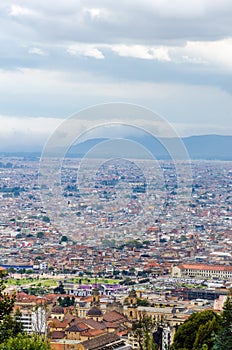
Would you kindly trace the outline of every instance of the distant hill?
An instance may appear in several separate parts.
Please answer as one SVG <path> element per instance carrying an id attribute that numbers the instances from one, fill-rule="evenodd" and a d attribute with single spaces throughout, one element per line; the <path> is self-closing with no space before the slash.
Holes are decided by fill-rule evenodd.
<path id="1" fill-rule="evenodd" d="M 183 141 L 189 153 L 191 159 L 195 159 L 218 160 L 232 160 L 232 136 L 208 135 L 202 136 L 194 136 L 183 138 Z"/>
<path id="2" fill-rule="evenodd" d="M 204 160 L 232 160 L 232 136 L 212 135 L 201 135 L 197 136 L 184 137 L 182 140 L 191 159 L 195 160 L 199 159 Z M 151 136 L 146 135 L 142 137 L 130 137 L 130 140 L 135 142 L 137 145 L 141 145 L 153 155 L 156 159 L 170 159 L 170 155 L 161 143 L 156 139 Z M 67 157 L 72 157 L 81 158 L 86 155 L 88 151 L 92 150 L 97 144 L 109 141 L 107 138 L 95 138 L 82 142 L 71 147 L 67 153 Z M 0 152 L 0 156 L 16 156 L 31 159 L 35 159 L 42 154 L 39 152 Z M 108 153 L 116 156 L 121 154 L 124 155 L 123 142 L 120 149 L 120 141 L 116 150 L 114 144 L 107 144 Z M 102 156 L 102 149 L 104 148 L 99 146 L 95 148 L 94 157 L 96 158 Z M 170 145 L 170 150 L 175 146 L 175 139 L 165 139 L 165 142 Z M 140 159 L 143 153 L 138 152 L 137 157 Z M 133 144 L 131 144 L 131 151 L 133 148 Z M 135 152 L 132 153 L 134 157 Z M 128 155 L 129 149 L 127 153 Z"/>
<path id="3" fill-rule="evenodd" d="M 212 160 L 232 160 L 232 136 L 208 135 L 201 135 L 197 136 L 193 136 L 181 138 L 188 152 L 191 159 Z M 154 155 L 158 159 L 169 159 L 170 155 L 164 147 L 158 140 L 153 138 L 150 136 L 139 137 L 141 138 L 133 137 L 129 138 L 138 144 L 142 145 Z M 82 157 L 90 150 L 99 143 L 107 141 L 107 139 L 100 138 L 98 139 L 93 139 L 85 141 L 70 148 L 68 156 L 73 157 Z M 166 139 L 166 142 L 170 144 L 170 150 L 175 141 L 171 139 Z M 102 154 L 95 152 L 96 157 Z"/>

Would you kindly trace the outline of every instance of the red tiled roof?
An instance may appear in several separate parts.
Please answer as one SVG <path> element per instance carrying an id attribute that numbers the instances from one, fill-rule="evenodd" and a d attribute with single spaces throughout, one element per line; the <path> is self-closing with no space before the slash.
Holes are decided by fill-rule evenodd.
<path id="1" fill-rule="evenodd" d="M 183 264 L 179 266 L 182 269 L 186 269 L 203 270 L 220 271 L 231 271 L 232 273 L 232 266 L 215 265 L 201 264 Z"/>
<path id="2" fill-rule="evenodd" d="M 65 332 L 61 331 L 53 331 L 51 334 L 51 338 L 54 339 L 63 339 L 65 336 Z"/>
<path id="3" fill-rule="evenodd" d="M 118 332 L 117 333 L 118 336 L 124 336 L 128 334 L 129 330 L 130 329 L 128 329 Z"/>
<path id="4" fill-rule="evenodd" d="M 82 332 L 82 336 L 93 337 L 94 337 L 102 335 L 106 333 L 104 330 L 96 329 L 89 329 L 89 330 Z"/>
<path id="5" fill-rule="evenodd" d="M 125 322 L 126 320 L 126 319 L 123 315 L 116 311 L 112 311 L 110 312 L 106 312 L 103 317 L 104 321 L 112 323 L 113 322 Z"/>
<path id="6" fill-rule="evenodd" d="M 93 329 L 98 329 L 102 330 L 106 328 L 106 325 L 103 323 L 98 322 L 92 319 L 87 319 L 82 322 Z"/>
<path id="7" fill-rule="evenodd" d="M 53 319 L 48 322 L 50 323 L 48 323 L 51 328 L 60 328 L 65 329 L 67 327 L 68 323 L 68 321 L 61 321 L 56 318 L 53 318 Z"/>
<path id="8" fill-rule="evenodd" d="M 107 328 L 111 328 L 116 329 L 120 327 L 120 323 L 118 322 L 111 322 L 113 323 L 109 322 L 105 322 L 105 326 L 106 324 Z"/>
<path id="9" fill-rule="evenodd" d="M 74 321 L 74 325 L 77 325 L 79 329 L 80 332 L 88 330 L 89 328 L 87 325 L 81 322 L 75 323 Z"/>

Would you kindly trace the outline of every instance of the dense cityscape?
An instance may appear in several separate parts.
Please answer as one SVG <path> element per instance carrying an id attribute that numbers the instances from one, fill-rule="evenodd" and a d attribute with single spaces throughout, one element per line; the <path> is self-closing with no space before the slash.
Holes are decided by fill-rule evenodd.
<path id="1" fill-rule="evenodd" d="M 25 331 L 47 335 L 53 349 L 141 349 L 141 340 L 135 330 L 136 323 L 144 317 L 149 317 L 154 323 L 151 331 L 158 349 L 170 349 L 179 326 L 195 313 L 212 311 L 220 314 L 227 297 L 232 291 L 231 239 L 232 203 L 231 191 L 232 181 L 231 163 L 219 161 L 195 161 L 191 163 L 192 173 L 191 196 L 184 196 L 178 201 L 177 181 L 173 164 L 168 161 L 160 161 L 159 168 L 147 160 L 121 160 L 101 161 L 101 165 L 93 177 L 90 170 L 95 160 L 89 160 L 85 187 L 83 183 L 84 175 L 76 181 L 79 163 L 78 159 L 66 159 L 62 170 L 61 191 L 66 208 L 59 204 L 59 199 L 47 210 L 39 181 L 39 159 L 31 157 L 2 157 L 0 164 L 1 180 L 0 196 L 1 214 L 1 228 L 0 267 L 3 274 L 7 273 L 6 291 L 11 294 L 16 292 L 15 310 L 20 310 L 20 319 Z M 59 220 L 50 213 L 54 212 L 61 214 Z M 184 174 L 190 164 L 183 164 Z M 45 190 L 52 192 L 46 184 Z M 73 221 L 71 227 L 69 213 Z"/>
<path id="2" fill-rule="evenodd" d="M 232 2 L 228 0 L 116 0 L 0 0 L 0 7 L 0 242 L 0 350 L 232 350 L 232 71 Z"/>

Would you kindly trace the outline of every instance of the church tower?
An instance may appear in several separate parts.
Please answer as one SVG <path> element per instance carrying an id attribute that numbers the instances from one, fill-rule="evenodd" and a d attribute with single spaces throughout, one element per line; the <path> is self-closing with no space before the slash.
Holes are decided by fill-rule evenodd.
<path id="1" fill-rule="evenodd" d="M 100 295 L 99 290 L 96 284 L 92 291 L 92 295 L 91 306 L 100 306 Z"/>
<path id="2" fill-rule="evenodd" d="M 132 321 L 136 321 L 137 319 L 138 312 L 137 311 L 137 298 L 136 291 L 133 289 L 132 289 L 129 294 L 128 299 L 128 304 L 129 304 L 127 308 L 127 315 L 128 319 Z"/>
<path id="3" fill-rule="evenodd" d="M 96 321 L 101 321 L 103 320 L 103 316 L 100 305 L 100 295 L 99 290 L 96 283 L 95 282 L 95 286 L 92 290 L 91 302 L 91 306 L 87 313 L 87 318 L 90 318 Z"/>

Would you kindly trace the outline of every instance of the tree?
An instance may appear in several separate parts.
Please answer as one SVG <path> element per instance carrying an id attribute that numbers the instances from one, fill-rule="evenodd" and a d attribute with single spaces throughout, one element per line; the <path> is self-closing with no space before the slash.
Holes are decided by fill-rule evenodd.
<path id="1" fill-rule="evenodd" d="M 61 280 L 59 283 L 59 286 L 54 289 L 54 293 L 57 294 L 66 294 L 65 291 L 64 286 Z"/>
<path id="2" fill-rule="evenodd" d="M 68 307 L 74 305 L 75 301 L 75 298 L 73 297 L 71 298 L 68 296 L 64 297 L 63 300 L 60 296 L 57 301 L 58 301 L 59 305 L 63 307 Z"/>
<path id="3" fill-rule="evenodd" d="M 221 329 L 215 337 L 215 341 L 214 343 L 213 350 L 231 350 L 232 348 L 232 301 L 231 297 L 228 296 L 223 307 L 222 318 L 222 327 Z"/>
<path id="4" fill-rule="evenodd" d="M 5 343 L 0 344 L 0 350 L 13 350 L 11 349 L 18 350 L 26 350 L 24 349 L 31 350 L 49 350 L 51 349 L 49 343 L 46 341 L 37 336 L 31 336 L 23 334 L 19 334 L 15 337 L 11 337 L 4 342 Z"/>
<path id="5" fill-rule="evenodd" d="M 232 300 L 231 296 L 227 296 L 227 298 L 225 302 L 223 307 L 222 320 L 222 325 L 224 328 L 231 329 L 232 323 Z"/>
<path id="6" fill-rule="evenodd" d="M 16 297 L 15 294 L 11 296 L 8 294 L 4 292 L 5 288 L 5 284 L 1 274 L 0 285 L 0 343 L 2 342 L 11 336 L 15 337 L 18 333 L 23 332 L 23 328 L 21 323 L 18 319 L 19 315 L 18 311 L 14 316 L 12 316 L 12 312 L 14 307 Z"/>
<path id="7" fill-rule="evenodd" d="M 44 238 L 44 232 L 40 231 L 37 233 L 37 238 Z"/>
<path id="8" fill-rule="evenodd" d="M 47 216 L 43 216 L 42 218 L 43 222 L 48 223 L 50 223 L 50 218 Z"/>
<path id="9" fill-rule="evenodd" d="M 15 273 L 15 269 L 13 267 L 9 267 L 11 268 L 8 268 L 7 272 L 9 273 L 13 273 L 11 274 Z"/>
<path id="10" fill-rule="evenodd" d="M 151 316 L 145 314 L 143 315 L 142 315 L 139 321 L 135 325 L 134 335 L 136 339 L 137 339 L 139 344 L 140 350 L 156 350 L 157 346 L 154 341 L 153 334 L 156 325 L 155 321 L 153 321 Z"/>
<path id="11" fill-rule="evenodd" d="M 0 321 L 2 321 L 5 316 L 8 315 L 12 312 L 14 305 L 16 296 L 14 295 L 11 296 L 4 292 L 5 288 L 5 283 L 1 276 L 0 285 Z"/>
<path id="12" fill-rule="evenodd" d="M 62 236 L 61 239 L 60 243 L 61 242 L 67 242 L 68 240 L 67 236 Z"/>
<path id="13" fill-rule="evenodd" d="M 42 338 L 35 335 L 31 337 L 25 334 L 23 330 L 23 326 L 20 320 L 21 314 L 18 308 L 13 316 L 12 314 L 16 298 L 15 294 L 11 296 L 5 292 L 5 284 L 1 274 L 0 285 L 0 350 L 26 350 L 49 350 L 50 346 L 47 341 L 43 341 Z M 45 320 L 46 323 L 46 317 Z"/>
<path id="14" fill-rule="evenodd" d="M 137 298 L 137 305 L 140 306 L 150 306 L 150 302 L 148 300 L 144 299 Z"/>
<path id="15" fill-rule="evenodd" d="M 201 350 L 203 346 L 207 345 L 209 350 L 213 348 L 213 335 L 219 331 L 221 327 L 221 317 L 216 313 L 210 310 L 205 310 L 207 311 L 197 312 L 191 315 L 178 329 L 174 337 L 174 341 L 171 347 L 171 350 L 183 350 L 181 349 L 190 350 Z"/>

